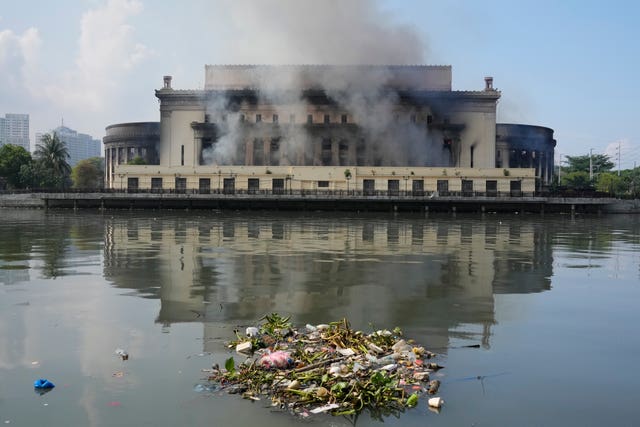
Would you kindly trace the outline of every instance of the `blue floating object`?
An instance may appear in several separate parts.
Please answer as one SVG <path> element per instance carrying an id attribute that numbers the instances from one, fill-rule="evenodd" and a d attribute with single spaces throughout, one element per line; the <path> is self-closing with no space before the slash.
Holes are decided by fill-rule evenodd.
<path id="1" fill-rule="evenodd" d="M 46 379 L 38 379 L 34 381 L 34 388 L 39 389 L 51 389 L 55 387 L 55 385 L 48 380 Z"/>

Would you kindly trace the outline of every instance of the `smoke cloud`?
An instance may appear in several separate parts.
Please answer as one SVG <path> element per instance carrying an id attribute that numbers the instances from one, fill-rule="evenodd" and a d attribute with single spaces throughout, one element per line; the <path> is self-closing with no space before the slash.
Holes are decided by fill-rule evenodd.
<path id="1" fill-rule="evenodd" d="M 424 64 L 428 49 L 425 39 L 416 28 L 394 20 L 393 14 L 383 9 L 380 2 L 375 0 L 264 0 L 257 2 L 250 0 L 222 0 L 216 7 L 216 25 L 220 25 L 222 56 L 227 63 L 284 65 L 289 64 L 331 64 L 339 67 L 310 67 L 301 75 L 299 67 L 281 67 L 256 73 L 254 83 L 261 105 L 273 105 L 273 113 L 286 122 L 291 114 L 305 119 L 309 109 L 303 90 L 309 89 L 309 80 L 335 103 L 335 110 L 347 115 L 359 126 L 360 134 L 380 165 L 441 165 L 449 160 L 426 125 L 412 123 L 398 110 L 399 94 L 388 87 L 392 75 L 382 67 L 361 68 L 350 65 L 401 65 Z M 207 108 L 220 133 L 218 141 L 203 157 L 212 164 L 230 164 L 244 161 L 238 149 L 240 143 L 254 137 L 243 132 L 238 113 L 228 114 L 229 99 L 212 99 Z M 286 162 L 292 164 L 313 158 L 313 141 L 317 136 L 308 134 L 302 126 L 281 126 L 280 149 Z"/>

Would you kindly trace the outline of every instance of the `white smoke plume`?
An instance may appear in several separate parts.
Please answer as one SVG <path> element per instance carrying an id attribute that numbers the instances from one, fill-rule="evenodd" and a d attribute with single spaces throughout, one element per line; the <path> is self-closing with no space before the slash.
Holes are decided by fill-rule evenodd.
<path id="1" fill-rule="evenodd" d="M 331 64 L 340 67 L 313 67 L 312 75 L 301 76 L 297 67 L 281 67 L 256 73 L 255 85 L 262 105 L 270 105 L 283 123 L 292 114 L 299 118 L 306 117 L 308 108 L 303 92 L 308 86 L 309 78 L 335 102 L 337 110 L 349 115 L 359 127 L 363 138 L 378 159 L 384 159 L 381 165 L 440 165 L 447 161 L 441 143 L 437 144 L 424 124 L 417 125 L 400 116 L 398 93 L 387 88 L 391 76 L 386 68 L 379 67 L 363 68 L 350 65 L 400 65 L 423 64 L 428 51 L 425 38 L 416 28 L 396 21 L 391 12 L 384 10 L 378 0 L 325 0 L 321 1 L 299 0 L 222 0 L 216 4 L 214 24 L 219 26 L 223 41 L 220 54 L 226 63 L 283 65 L 290 64 Z M 242 133 L 238 116 L 233 114 L 216 122 L 221 135 L 212 153 L 207 153 L 208 162 L 218 164 L 243 163 L 244 159 L 238 157 L 238 143 L 253 136 Z M 303 126 L 281 126 L 280 150 L 284 152 L 285 162 L 295 163 L 313 157 L 311 141 L 314 137 L 306 133 Z M 225 113 L 228 99 L 213 99 L 207 107 L 212 117 Z M 283 102 L 283 89 L 287 90 L 287 99 Z"/>

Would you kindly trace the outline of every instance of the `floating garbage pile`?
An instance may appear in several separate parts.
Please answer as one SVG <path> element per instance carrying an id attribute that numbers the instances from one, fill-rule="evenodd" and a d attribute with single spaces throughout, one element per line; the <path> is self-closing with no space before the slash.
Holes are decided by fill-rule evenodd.
<path id="1" fill-rule="evenodd" d="M 224 368 L 213 367 L 208 380 L 229 393 L 240 394 L 246 399 L 259 400 L 270 398 L 272 404 L 304 417 L 325 412 L 335 415 L 355 415 L 366 409 L 376 416 L 399 413 L 417 405 L 422 395 L 427 393 L 429 407 L 439 408 L 444 400 L 435 396 L 441 383 L 429 376 L 443 367 L 432 361 L 435 354 L 403 337 L 400 329 L 376 331 L 368 334 L 352 329 L 346 319 L 338 322 L 294 329 L 288 317 L 273 314 L 263 317 L 260 326 L 247 328 L 245 337 L 236 332 L 237 340 L 231 342 L 228 347 L 247 358 L 237 365 L 233 357 L 226 360 Z"/>

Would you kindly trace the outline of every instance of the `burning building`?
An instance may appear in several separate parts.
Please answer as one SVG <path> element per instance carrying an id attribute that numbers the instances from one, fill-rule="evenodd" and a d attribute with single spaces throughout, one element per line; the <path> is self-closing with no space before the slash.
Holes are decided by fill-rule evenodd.
<path id="1" fill-rule="evenodd" d="M 550 181 L 550 166 L 502 161 L 500 156 L 513 148 L 523 152 L 524 138 L 496 139 L 496 106 L 501 94 L 493 86 L 493 78 L 486 77 L 483 89 L 478 91 L 453 91 L 451 66 L 314 65 L 292 66 L 206 65 L 203 90 L 177 90 L 172 87 L 172 76 L 164 76 L 164 86 L 155 92 L 160 104 L 160 123 L 131 123 L 109 126 L 104 140 L 107 164 L 107 185 L 112 188 L 186 190 L 248 190 L 305 189 L 348 190 L 352 178 L 352 189 L 397 191 L 402 177 L 406 191 L 410 179 L 412 191 L 448 191 L 481 192 L 517 190 L 531 192 L 535 189 L 535 178 L 543 185 Z M 553 148 L 545 145 L 543 158 L 552 161 Z M 142 157 L 144 165 L 127 165 L 134 157 Z M 506 168 L 517 168 L 506 173 Z"/>

